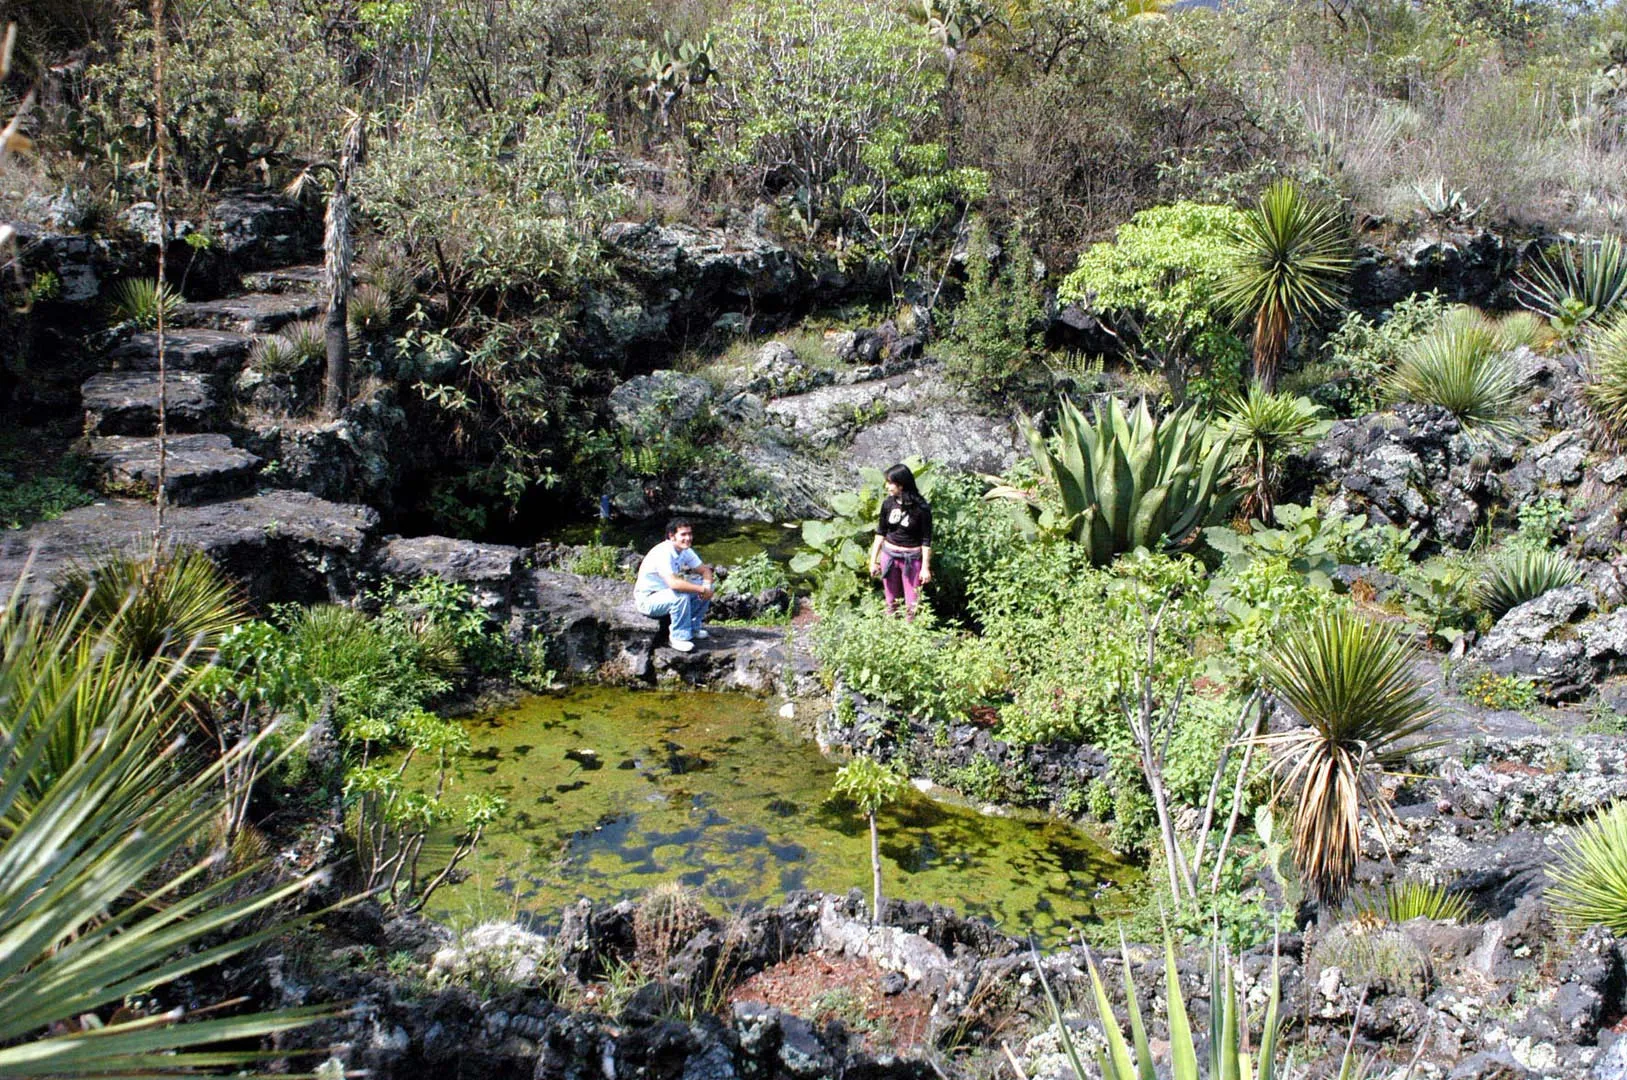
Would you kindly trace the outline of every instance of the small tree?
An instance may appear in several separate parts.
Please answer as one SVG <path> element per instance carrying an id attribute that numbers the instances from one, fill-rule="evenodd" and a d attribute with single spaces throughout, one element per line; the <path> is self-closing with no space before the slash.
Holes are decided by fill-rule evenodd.
<path id="1" fill-rule="evenodd" d="M 867 817 L 871 844 L 871 860 L 873 875 L 873 899 L 872 922 L 878 926 L 882 921 L 882 872 L 877 814 L 882 807 L 896 801 L 902 794 L 907 784 L 906 778 L 889 766 L 882 765 L 870 758 L 860 756 L 838 771 L 833 787 L 834 792 L 853 800 Z"/>
<path id="2" fill-rule="evenodd" d="M 986 221 L 980 217 L 973 222 L 968 241 L 965 296 L 954 312 L 952 339 L 954 347 L 947 358 L 949 374 L 978 393 L 998 394 L 1022 369 L 1030 357 L 1044 313 L 1033 271 L 1033 255 L 1019 228 L 1012 228 L 1003 267 L 996 273 L 993 244 Z"/>

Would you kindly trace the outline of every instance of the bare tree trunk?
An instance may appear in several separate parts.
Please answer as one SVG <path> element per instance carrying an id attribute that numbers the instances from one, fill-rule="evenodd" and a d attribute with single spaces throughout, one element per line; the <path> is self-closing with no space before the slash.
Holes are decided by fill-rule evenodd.
<path id="1" fill-rule="evenodd" d="M 875 813 L 870 813 L 868 817 L 871 846 L 871 856 L 873 875 L 873 925 L 882 925 L 882 867 L 879 850 L 879 832 Z"/>
<path id="2" fill-rule="evenodd" d="M 164 92 L 165 29 L 164 24 L 165 0 L 151 0 L 151 13 L 153 26 L 155 161 L 157 175 L 155 203 L 158 237 L 156 300 L 157 396 L 157 471 L 153 546 L 156 553 L 163 546 L 167 495 L 167 287 L 166 283 L 168 231 L 166 114 Z"/>
<path id="3" fill-rule="evenodd" d="M 326 355 L 327 360 L 323 415 L 328 419 L 336 419 L 348 401 L 351 369 L 348 328 L 348 298 L 351 282 L 351 267 L 354 251 L 351 216 L 350 182 L 363 152 L 365 125 L 363 117 L 355 115 L 347 126 L 334 187 L 328 202 L 324 243 L 324 285 L 329 299 L 325 323 Z"/>

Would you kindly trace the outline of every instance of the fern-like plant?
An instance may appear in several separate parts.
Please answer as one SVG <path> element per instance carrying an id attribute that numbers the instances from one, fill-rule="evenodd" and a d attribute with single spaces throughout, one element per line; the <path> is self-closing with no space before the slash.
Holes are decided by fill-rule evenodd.
<path id="1" fill-rule="evenodd" d="M 1401 763 L 1436 715 L 1413 669 L 1413 649 L 1392 626 L 1338 610 L 1321 613 L 1287 633 L 1264 662 L 1268 684 L 1305 721 L 1305 726 L 1264 736 L 1283 795 L 1290 799 L 1295 861 L 1308 888 L 1323 903 L 1336 904 L 1346 895 L 1360 850 L 1360 823 L 1363 809 L 1377 816 L 1382 828 L 1394 815 L 1377 791 L 1378 777 Z"/>
<path id="2" fill-rule="evenodd" d="M 1627 934 L 1627 801 L 1618 801 L 1609 808 L 1596 814 L 1571 831 L 1564 843 L 1560 857 L 1549 870 L 1551 881 L 1547 895 L 1554 908 L 1569 925 L 1578 929 L 1601 923 L 1618 935 Z"/>
<path id="3" fill-rule="evenodd" d="M 1502 437 L 1517 430 L 1518 390 L 1508 342 L 1495 323 L 1473 309 L 1458 309 L 1447 314 L 1428 334 L 1411 344 L 1389 381 L 1389 391 L 1396 398 L 1440 406 L 1453 414 L 1467 433 Z"/>
<path id="4" fill-rule="evenodd" d="M 1601 327 L 1597 327 L 1588 334 L 1585 352 L 1585 368 L 1587 380 L 1584 387 L 1585 398 L 1599 422 L 1617 439 L 1627 437 L 1627 316 L 1620 316 Z"/>
<path id="5" fill-rule="evenodd" d="M 1521 545 L 1513 546 L 1490 562 L 1476 589 L 1476 599 L 1495 618 L 1500 618 L 1513 608 L 1555 589 L 1577 584 L 1581 579 L 1581 571 L 1571 559 L 1561 552 L 1549 549 L 1539 549 Z"/>
<path id="6" fill-rule="evenodd" d="M 1585 242 L 1562 248 L 1556 253 L 1542 253 L 1531 268 L 1520 275 L 1515 282 L 1517 296 L 1524 306 L 1547 317 L 1554 330 L 1562 337 L 1569 337 L 1585 326 L 1609 320 L 1627 304 L 1627 253 L 1619 236 L 1608 236 L 1597 242 Z"/>
<path id="7" fill-rule="evenodd" d="M 172 325 L 179 313 L 183 298 L 166 283 L 162 285 L 153 278 L 134 278 L 121 281 L 112 288 L 113 315 L 117 322 L 132 322 L 142 329 L 152 329 L 157 327 L 159 312 L 163 311 L 166 325 Z"/>
<path id="8" fill-rule="evenodd" d="M 1238 497 L 1230 476 L 1230 434 L 1186 409 L 1155 420 L 1144 399 L 1128 413 L 1116 398 L 1097 406 L 1093 423 L 1070 401 L 1062 400 L 1054 444 L 1025 422 L 1022 426 L 1041 477 L 1060 499 L 1060 511 L 1035 491 L 1003 486 L 992 489 L 989 496 L 1020 500 L 1026 509 L 1019 521 L 1027 531 L 1054 531 L 1087 547 L 1093 564 L 1104 567 L 1120 554 L 1142 548 L 1153 550 L 1179 546 L 1191 540 L 1201 527 L 1222 521 Z"/>

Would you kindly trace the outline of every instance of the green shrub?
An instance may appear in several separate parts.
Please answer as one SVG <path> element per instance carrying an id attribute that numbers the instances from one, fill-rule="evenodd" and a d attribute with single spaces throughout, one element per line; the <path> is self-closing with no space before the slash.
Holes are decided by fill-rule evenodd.
<path id="1" fill-rule="evenodd" d="M 996 276 L 990 251 L 991 242 L 986 221 L 980 217 L 973 224 L 967 251 L 967 279 L 964 299 L 955 309 L 950 349 L 945 356 L 945 372 L 953 379 L 980 395 L 993 396 L 1001 392 L 1029 361 L 1045 314 L 1033 274 L 1033 255 L 1017 229 L 1009 239 L 1002 269 Z"/>
<path id="2" fill-rule="evenodd" d="M 1613 436 L 1619 439 L 1627 436 L 1627 317 L 1618 317 L 1601 327 L 1592 330 L 1586 338 L 1584 355 L 1586 376 L 1584 395 L 1594 414 Z"/>
<path id="3" fill-rule="evenodd" d="M 284 343 L 289 355 L 288 360 L 289 370 L 297 370 L 305 365 L 326 362 L 326 326 L 321 318 L 315 317 L 290 324 L 278 334 Z"/>
<path id="4" fill-rule="evenodd" d="M 1464 684 L 1463 692 L 1465 696 L 1483 706 L 1490 709 L 1525 711 L 1535 707 L 1538 700 L 1536 686 L 1531 680 L 1515 675 L 1498 676 L 1490 672 L 1482 672 Z"/>
<path id="5" fill-rule="evenodd" d="M 161 287 L 154 278 L 124 279 L 112 288 L 114 321 L 135 323 L 138 328 L 148 330 L 156 328 L 161 308 L 166 326 L 172 328 L 184 302 L 183 298 L 166 283 Z"/>
<path id="6" fill-rule="evenodd" d="M 1581 572 L 1574 562 L 1561 552 L 1516 545 L 1490 561 L 1476 589 L 1476 596 L 1482 606 L 1495 618 L 1500 618 L 1514 607 L 1540 596 L 1551 590 L 1577 584 L 1581 579 Z"/>
<path id="7" fill-rule="evenodd" d="M 1434 325 L 1447 306 L 1437 291 L 1409 296 L 1398 301 L 1376 325 L 1357 312 L 1348 313 L 1339 328 L 1329 335 L 1324 347 L 1332 360 L 1350 378 L 1343 410 L 1351 416 L 1372 412 L 1379 406 L 1379 390 L 1414 343 Z M 1317 387 L 1303 386 L 1298 391 L 1316 396 Z"/>
<path id="8" fill-rule="evenodd" d="M 873 597 L 856 608 L 839 607 L 824 611 L 814 633 L 814 655 L 849 689 L 922 719 L 959 719 L 1000 689 L 1004 677 L 992 652 L 978 639 L 942 628 L 924 604 L 912 622 L 885 615 Z"/>
<path id="9" fill-rule="evenodd" d="M 1291 453 L 1312 444 L 1328 430 L 1330 424 L 1320 418 L 1320 409 L 1306 398 L 1268 392 L 1255 383 L 1245 394 L 1227 397 L 1221 420 L 1231 438 L 1238 486 L 1249 492 L 1240 509 L 1248 517 L 1266 517 L 1270 515 L 1284 460 Z"/>
<path id="10" fill-rule="evenodd" d="M 784 567 L 765 552 L 759 552 L 732 567 L 717 589 L 717 595 L 722 596 L 738 595 L 755 596 L 765 591 L 780 588 L 789 588 L 790 581 Z"/>
<path id="11" fill-rule="evenodd" d="M 1552 882 L 1548 891 L 1549 902 L 1568 925 L 1579 930 L 1595 924 L 1602 924 L 1618 935 L 1627 933 L 1627 802 L 1618 801 L 1606 810 L 1600 811 L 1569 832 L 1557 862 L 1548 871 Z"/>
<path id="12" fill-rule="evenodd" d="M 1493 436 L 1508 435 L 1518 428 L 1519 393 L 1506 343 L 1493 322 L 1476 312 L 1445 317 L 1426 335 L 1414 342 L 1389 380 L 1390 392 L 1400 399 L 1441 406 L 1453 414 L 1468 433 Z"/>
<path id="13" fill-rule="evenodd" d="M 629 576 L 621 566 L 622 549 L 611 545 L 589 544 L 577 549 L 565 563 L 565 568 L 571 573 L 583 576 L 625 579 Z"/>
<path id="14" fill-rule="evenodd" d="M 1468 898 L 1460 892 L 1453 891 L 1443 884 L 1431 884 L 1413 877 L 1389 882 L 1380 893 L 1364 892 L 1354 897 L 1349 907 L 1350 914 L 1359 920 L 1370 922 L 1384 921 L 1393 924 L 1400 924 L 1416 918 L 1467 923 L 1471 918 L 1471 909 Z"/>
<path id="15" fill-rule="evenodd" d="M 1484 608 L 1477 593 L 1482 571 L 1476 561 L 1460 555 L 1442 555 L 1407 569 L 1401 576 L 1407 592 L 1402 602 L 1406 613 L 1420 624 L 1433 640 L 1444 645 L 1453 644 L 1469 630 L 1489 628 L 1489 622 L 1482 626 Z"/>
<path id="16" fill-rule="evenodd" d="M 347 301 L 347 318 L 350 333 L 358 338 L 377 338 L 388 331 L 395 317 L 395 302 L 386 288 L 371 284 L 365 284 L 354 290 Z"/>
<path id="17" fill-rule="evenodd" d="M 302 365 L 303 359 L 294 349 L 289 339 L 279 335 L 269 335 L 257 339 L 250 350 L 248 364 L 253 370 L 266 374 L 292 374 Z"/>
<path id="18" fill-rule="evenodd" d="M 141 557 L 112 557 L 68 571 L 61 579 L 59 594 L 66 603 L 83 607 L 79 617 L 142 661 L 160 656 L 200 666 L 212 659 L 224 635 L 245 619 L 246 607 L 235 585 L 201 552 L 194 550 L 170 550 Z"/>
<path id="19" fill-rule="evenodd" d="M 1222 519 L 1236 499 L 1226 470 L 1231 438 L 1187 409 L 1155 421 L 1144 399 L 1127 415 L 1116 397 L 1097 407 L 1093 424 L 1069 400 L 1062 400 L 1054 443 L 1024 421 L 1022 426 L 1045 487 L 1037 492 L 1004 485 L 990 494 L 1021 501 L 1026 508 L 1027 531 L 1063 535 L 1084 547 L 1094 565 L 1108 565 L 1117 555 L 1141 548 L 1156 550 L 1191 543 L 1201 527 Z"/>

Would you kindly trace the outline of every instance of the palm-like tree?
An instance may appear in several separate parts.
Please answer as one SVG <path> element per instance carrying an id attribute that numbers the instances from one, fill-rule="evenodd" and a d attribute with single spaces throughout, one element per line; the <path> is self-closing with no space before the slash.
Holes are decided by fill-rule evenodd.
<path id="1" fill-rule="evenodd" d="M 1413 738 L 1427 729 L 1435 714 L 1412 668 L 1412 649 L 1392 627 L 1341 611 L 1317 616 L 1288 634 L 1265 664 L 1267 682 L 1294 709 L 1307 726 L 1264 736 L 1282 792 L 1291 799 L 1295 859 L 1307 888 L 1326 906 L 1339 903 L 1347 893 L 1360 849 L 1360 819 L 1364 808 L 1385 826 L 1394 816 L 1377 791 L 1377 778 L 1401 763 L 1406 754 L 1421 747 Z"/>
<path id="2" fill-rule="evenodd" d="M 1272 184 L 1261 197 L 1258 206 L 1244 213 L 1242 222 L 1232 240 L 1232 251 L 1219 294 L 1219 303 L 1240 322 L 1252 316 L 1254 378 L 1267 392 L 1275 389 L 1277 373 L 1293 320 L 1341 305 L 1345 294 L 1344 280 L 1353 262 L 1347 228 L 1336 207 L 1312 200 L 1296 183 L 1284 178 Z"/>
<path id="3" fill-rule="evenodd" d="M 304 1009 L 186 1023 L 182 1007 L 144 1015 L 123 1006 L 125 1001 L 255 946 L 288 928 L 274 924 L 232 938 L 234 923 L 304 891 L 312 879 L 292 880 L 267 889 L 248 888 L 247 871 L 219 875 L 217 854 L 198 847 L 224 808 L 223 773 L 256 748 L 244 743 L 203 768 L 189 767 L 174 733 L 176 714 L 207 673 L 172 657 L 134 657 L 116 640 L 114 627 L 95 628 L 83 605 L 63 618 L 25 607 L 16 593 L 0 614 L 0 1076 L 145 1077 L 207 1072 L 252 1061 L 253 1053 L 188 1048 L 252 1039 L 308 1024 L 324 1011 Z M 58 755 L 64 728 L 83 733 L 81 748 L 65 760 Z"/>

